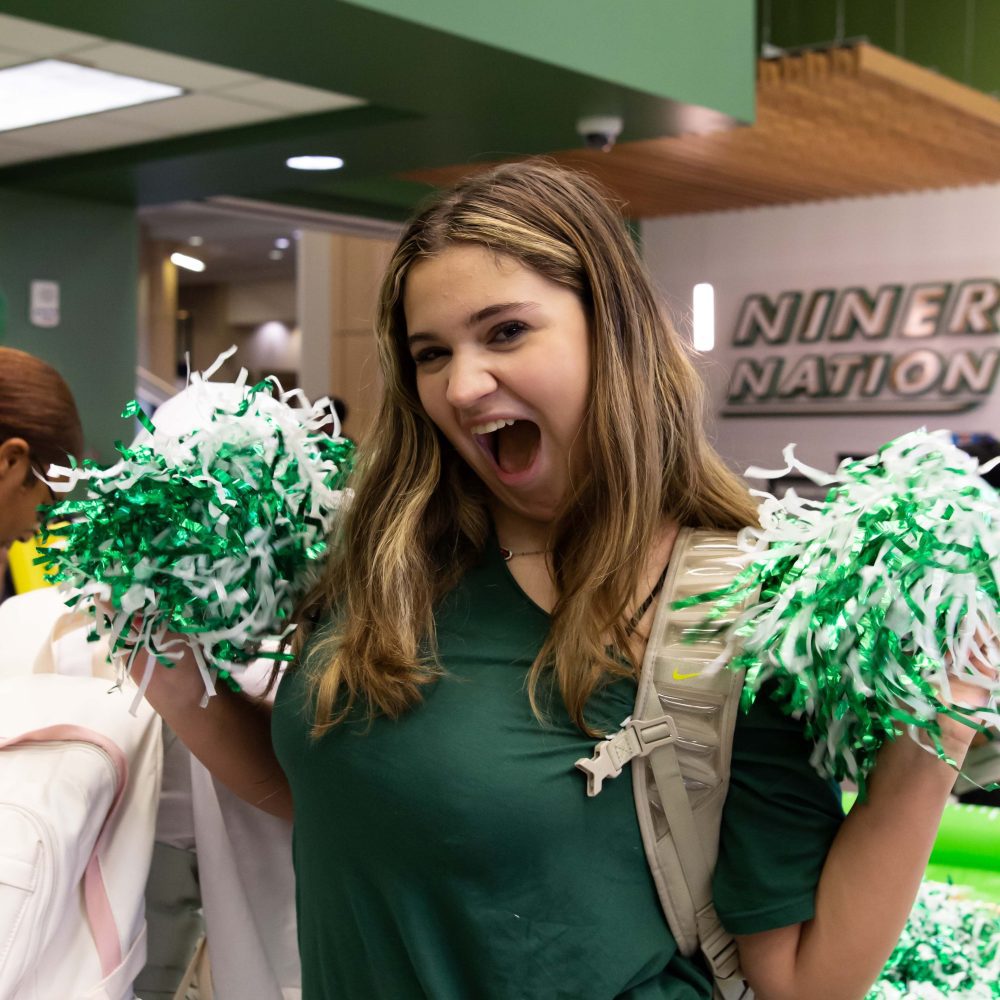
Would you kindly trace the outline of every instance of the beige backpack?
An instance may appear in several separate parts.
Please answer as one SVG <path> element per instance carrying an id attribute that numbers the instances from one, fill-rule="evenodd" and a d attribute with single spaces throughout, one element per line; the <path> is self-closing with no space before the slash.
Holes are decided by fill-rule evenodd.
<path id="1" fill-rule="evenodd" d="M 743 675 L 729 670 L 705 671 L 724 650 L 724 642 L 709 632 L 693 643 L 690 636 L 699 630 L 712 605 L 706 602 L 681 611 L 672 610 L 674 601 L 727 586 L 744 564 L 733 532 L 681 529 L 676 540 L 644 657 L 633 716 L 621 730 L 597 746 L 593 758 L 577 761 L 577 766 L 588 774 L 588 795 L 599 794 L 604 779 L 616 777 L 627 762 L 635 760 L 632 770 L 636 807 L 645 850 L 666 919 L 682 953 L 690 956 L 700 948 L 715 978 L 715 997 L 719 1000 L 752 1000 L 752 993 L 743 981 L 734 940 L 723 928 L 711 900 L 711 878 L 717 856 L 722 809 L 728 789 L 733 736 Z M 750 599 L 721 616 L 720 623 L 736 617 Z"/>

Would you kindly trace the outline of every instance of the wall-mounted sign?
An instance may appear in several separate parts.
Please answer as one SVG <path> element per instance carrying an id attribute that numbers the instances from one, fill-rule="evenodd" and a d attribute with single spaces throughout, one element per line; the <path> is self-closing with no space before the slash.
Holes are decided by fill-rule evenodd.
<path id="1" fill-rule="evenodd" d="M 29 311 L 31 324 L 38 327 L 47 328 L 53 328 L 58 326 L 60 321 L 60 289 L 58 281 L 32 280 L 30 284 Z"/>
<path id="2" fill-rule="evenodd" d="M 910 413 L 955 413 L 975 408 L 991 393 L 1000 370 L 1000 282 L 994 279 L 977 279 L 959 283 L 933 282 L 912 285 L 884 284 L 873 291 L 858 287 L 783 292 L 775 298 L 754 293 L 743 300 L 732 336 L 734 359 L 723 415 L 844 415 Z"/>

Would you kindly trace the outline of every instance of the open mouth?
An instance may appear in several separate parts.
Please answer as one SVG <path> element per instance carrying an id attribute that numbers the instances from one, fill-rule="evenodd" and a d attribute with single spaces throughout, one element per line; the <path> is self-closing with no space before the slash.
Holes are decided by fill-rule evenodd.
<path id="1" fill-rule="evenodd" d="M 508 475 L 514 475 L 526 471 L 532 464 L 538 452 L 540 443 L 540 432 L 538 426 L 531 421 L 517 420 L 488 433 L 474 435 L 476 442 L 491 458 L 499 470 Z"/>

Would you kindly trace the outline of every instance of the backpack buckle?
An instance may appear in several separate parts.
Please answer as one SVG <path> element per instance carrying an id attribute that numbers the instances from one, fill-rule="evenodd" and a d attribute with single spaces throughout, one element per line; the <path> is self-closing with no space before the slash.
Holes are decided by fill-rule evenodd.
<path id="1" fill-rule="evenodd" d="M 645 757 L 658 748 L 676 740 L 677 732 L 673 718 L 668 714 L 649 720 L 626 719 L 619 731 L 597 744 L 591 758 L 580 758 L 575 763 L 575 767 L 587 774 L 587 796 L 592 797 L 600 793 L 604 781 L 617 777 L 627 763 L 637 757 Z"/>

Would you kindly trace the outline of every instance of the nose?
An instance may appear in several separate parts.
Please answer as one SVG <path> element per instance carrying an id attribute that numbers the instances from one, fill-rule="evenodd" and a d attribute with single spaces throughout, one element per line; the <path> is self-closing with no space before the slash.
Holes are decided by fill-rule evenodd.
<path id="1" fill-rule="evenodd" d="M 497 380 L 484 357 L 478 352 L 470 353 L 455 350 L 449 366 L 446 398 L 449 404 L 457 409 L 464 409 L 476 403 L 496 390 Z"/>

